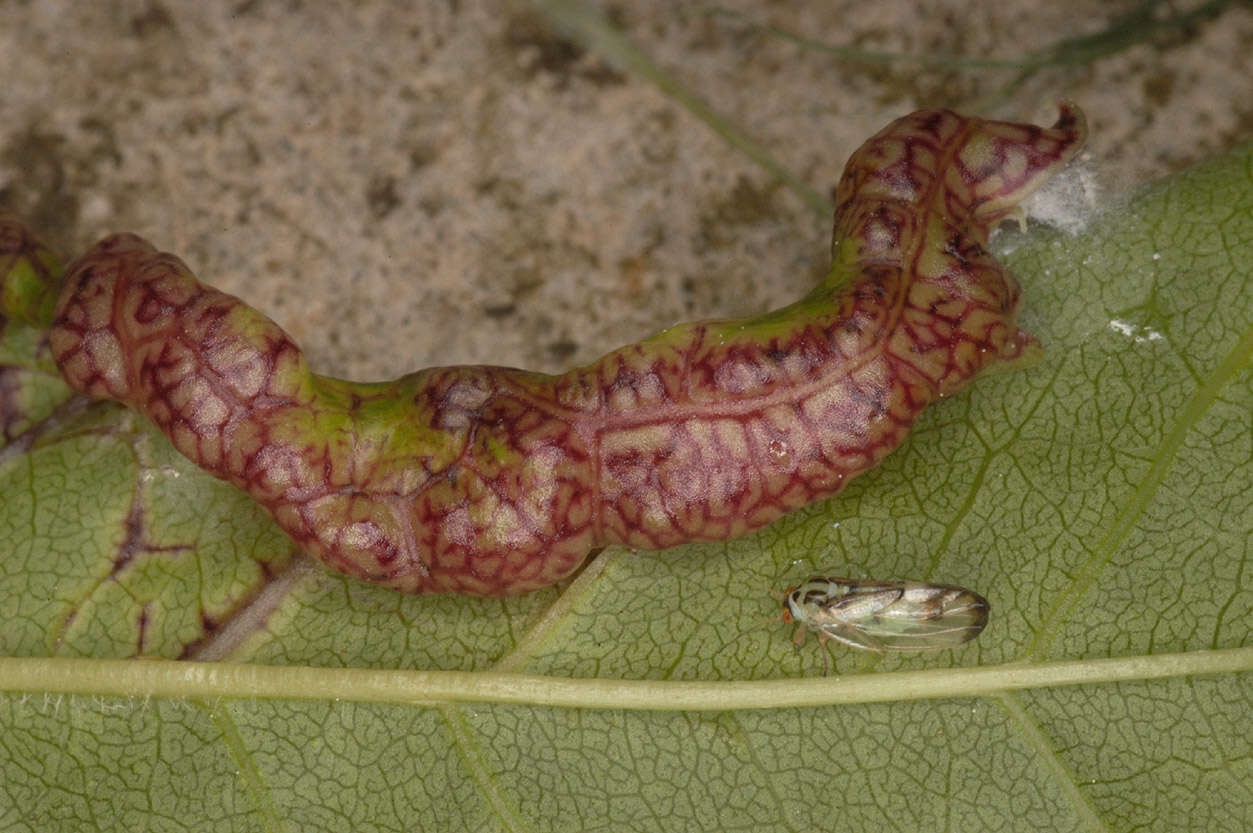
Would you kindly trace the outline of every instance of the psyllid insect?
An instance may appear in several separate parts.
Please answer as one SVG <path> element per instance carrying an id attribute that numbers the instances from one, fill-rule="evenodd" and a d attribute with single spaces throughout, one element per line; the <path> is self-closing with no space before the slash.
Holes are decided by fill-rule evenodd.
<path id="1" fill-rule="evenodd" d="M 807 631 L 817 632 L 823 648 L 828 640 L 834 640 L 851 647 L 883 654 L 888 651 L 921 651 L 956 647 L 977 637 L 987 624 L 990 606 L 986 599 L 972 591 L 958 586 L 910 581 L 861 580 L 838 577 L 815 577 L 784 592 L 782 622 L 798 624 L 795 640 L 797 645 L 803 643 Z"/>

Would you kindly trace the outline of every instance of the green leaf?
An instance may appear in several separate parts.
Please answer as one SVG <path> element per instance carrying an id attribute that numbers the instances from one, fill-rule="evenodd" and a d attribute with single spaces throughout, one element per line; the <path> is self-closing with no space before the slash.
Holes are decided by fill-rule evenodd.
<path id="1" fill-rule="evenodd" d="M 0 653 L 0 824 L 0 830 L 816 830 L 1253 830 L 1253 543 L 1253 145 L 1147 191 L 1076 235 L 1011 236 L 1013 265 L 1025 285 L 1024 324 L 1045 346 L 1045 359 L 1028 370 L 986 378 L 925 414 L 906 445 L 836 499 L 798 512 L 752 537 L 652 554 L 607 549 L 572 584 L 510 601 L 404 597 L 338 577 L 309 564 L 238 491 L 198 473 L 139 418 L 113 405 L 70 399 L 41 355 L 37 332 L 10 323 L 0 343 L 0 394 L 7 444 L 0 452 Z M 957 651 L 883 658 L 837 649 L 831 678 L 813 642 L 796 650 L 769 594 L 819 571 L 960 583 L 989 597 L 993 620 L 980 639 Z M 219 662 L 118 661 L 139 655 Z"/>

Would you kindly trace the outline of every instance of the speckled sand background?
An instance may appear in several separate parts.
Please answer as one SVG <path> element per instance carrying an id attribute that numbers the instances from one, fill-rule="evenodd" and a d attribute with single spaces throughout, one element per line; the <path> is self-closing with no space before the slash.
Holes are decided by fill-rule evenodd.
<path id="1" fill-rule="evenodd" d="M 73 256 L 109 230 L 132 230 L 181 255 L 201 277 L 259 306 L 294 334 L 320 372 L 363 378 L 390 376 L 431 364 L 493 362 L 557 371 L 682 319 L 758 312 L 797 298 L 825 268 L 829 222 L 649 82 L 554 34 L 538 5 L 490 0 L 402 2 L 0 0 L 0 206 L 18 212 L 62 253 Z M 737 2 L 710 6 L 644 0 L 600 5 L 626 37 L 817 191 L 828 195 L 849 152 L 887 121 L 921 106 L 975 107 L 983 115 L 1051 122 L 1059 96 L 1074 97 L 1091 118 L 1090 157 L 1108 190 L 1125 190 L 1230 147 L 1253 133 L 1253 10 L 1247 2 L 1224 5 L 1214 17 L 1155 31 L 1114 53 L 1044 68 L 1009 96 L 996 95 L 1015 73 L 847 61 L 778 38 L 747 23 L 767 23 L 832 44 L 910 54 L 948 53 L 1013 59 L 1059 41 L 1099 32 L 1141 2 L 1073 2 Z M 1150 21 L 1208 4 L 1181 0 L 1156 6 Z M 713 8 L 738 10 L 746 19 L 707 13 Z"/>

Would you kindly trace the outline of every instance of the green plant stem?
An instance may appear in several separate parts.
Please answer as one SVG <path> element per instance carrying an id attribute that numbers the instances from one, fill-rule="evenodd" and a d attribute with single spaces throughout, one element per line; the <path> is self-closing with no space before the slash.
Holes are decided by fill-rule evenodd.
<path id="1" fill-rule="evenodd" d="M 1117 53 L 1162 34 L 1182 31 L 1216 17 L 1237 0 L 1209 0 L 1195 8 L 1160 19 L 1153 18 L 1154 10 L 1163 0 L 1143 0 L 1139 5 L 1110 21 L 1107 26 L 1096 32 L 1063 39 L 1014 59 L 986 58 L 944 53 L 912 54 L 862 49 L 835 45 L 800 35 L 774 25 L 757 23 L 741 12 L 720 8 L 708 9 L 707 14 L 728 19 L 807 49 L 825 53 L 844 60 L 864 64 L 909 64 L 958 70 L 1019 70 L 1022 74 L 1013 83 L 1018 83 L 1043 68 L 1059 65 L 1084 65 Z"/>
<path id="2" fill-rule="evenodd" d="M 771 709 L 978 696 L 1023 689 L 1139 681 L 1199 675 L 1253 671 L 1253 647 L 1133 657 L 866 674 L 841 677 L 732 682 L 575 679 L 511 673 L 437 671 L 399 671 L 163 661 L 103 660 L 59 658 L 0 658 L 0 691 L 104 696 L 186 698 L 246 698 L 349 701 L 431 705 L 461 702 L 501 703 L 572 708 L 669 711 L 717 711 Z"/>
<path id="3" fill-rule="evenodd" d="M 533 0 L 533 4 L 555 30 L 604 58 L 621 70 L 651 82 L 665 94 L 713 130 L 725 141 L 772 175 L 818 214 L 825 217 L 834 209 L 832 203 L 775 159 L 766 147 L 743 131 L 687 89 L 620 33 L 602 13 L 580 0 Z"/>

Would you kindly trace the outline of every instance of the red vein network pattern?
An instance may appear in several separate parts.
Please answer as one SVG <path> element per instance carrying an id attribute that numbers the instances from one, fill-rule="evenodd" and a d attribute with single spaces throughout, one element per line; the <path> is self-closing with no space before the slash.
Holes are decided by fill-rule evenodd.
<path id="1" fill-rule="evenodd" d="M 1053 128 L 968 118 L 949 111 L 921 111 L 894 122 L 865 143 L 848 162 L 837 193 L 831 272 L 807 297 L 784 309 L 751 318 L 682 324 L 557 377 L 486 365 L 434 368 L 375 385 L 312 375 L 299 348 L 279 326 L 238 299 L 200 283 L 180 260 L 127 233 L 106 238 L 68 268 L 49 343 L 64 377 L 77 391 L 126 403 L 147 415 L 187 458 L 251 494 L 295 541 L 337 571 L 406 592 L 500 595 L 531 591 L 567 576 L 598 545 L 617 543 L 649 549 L 738 536 L 838 490 L 896 448 L 926 405 L 961 388 L 988 365 L 1017 359 L 1039 347 L 1015 323 L 1020 287 L 985 249 L 990 231 L 1077 152 L 1086 132 L 1081 112 L 1066 102 Z"/>

